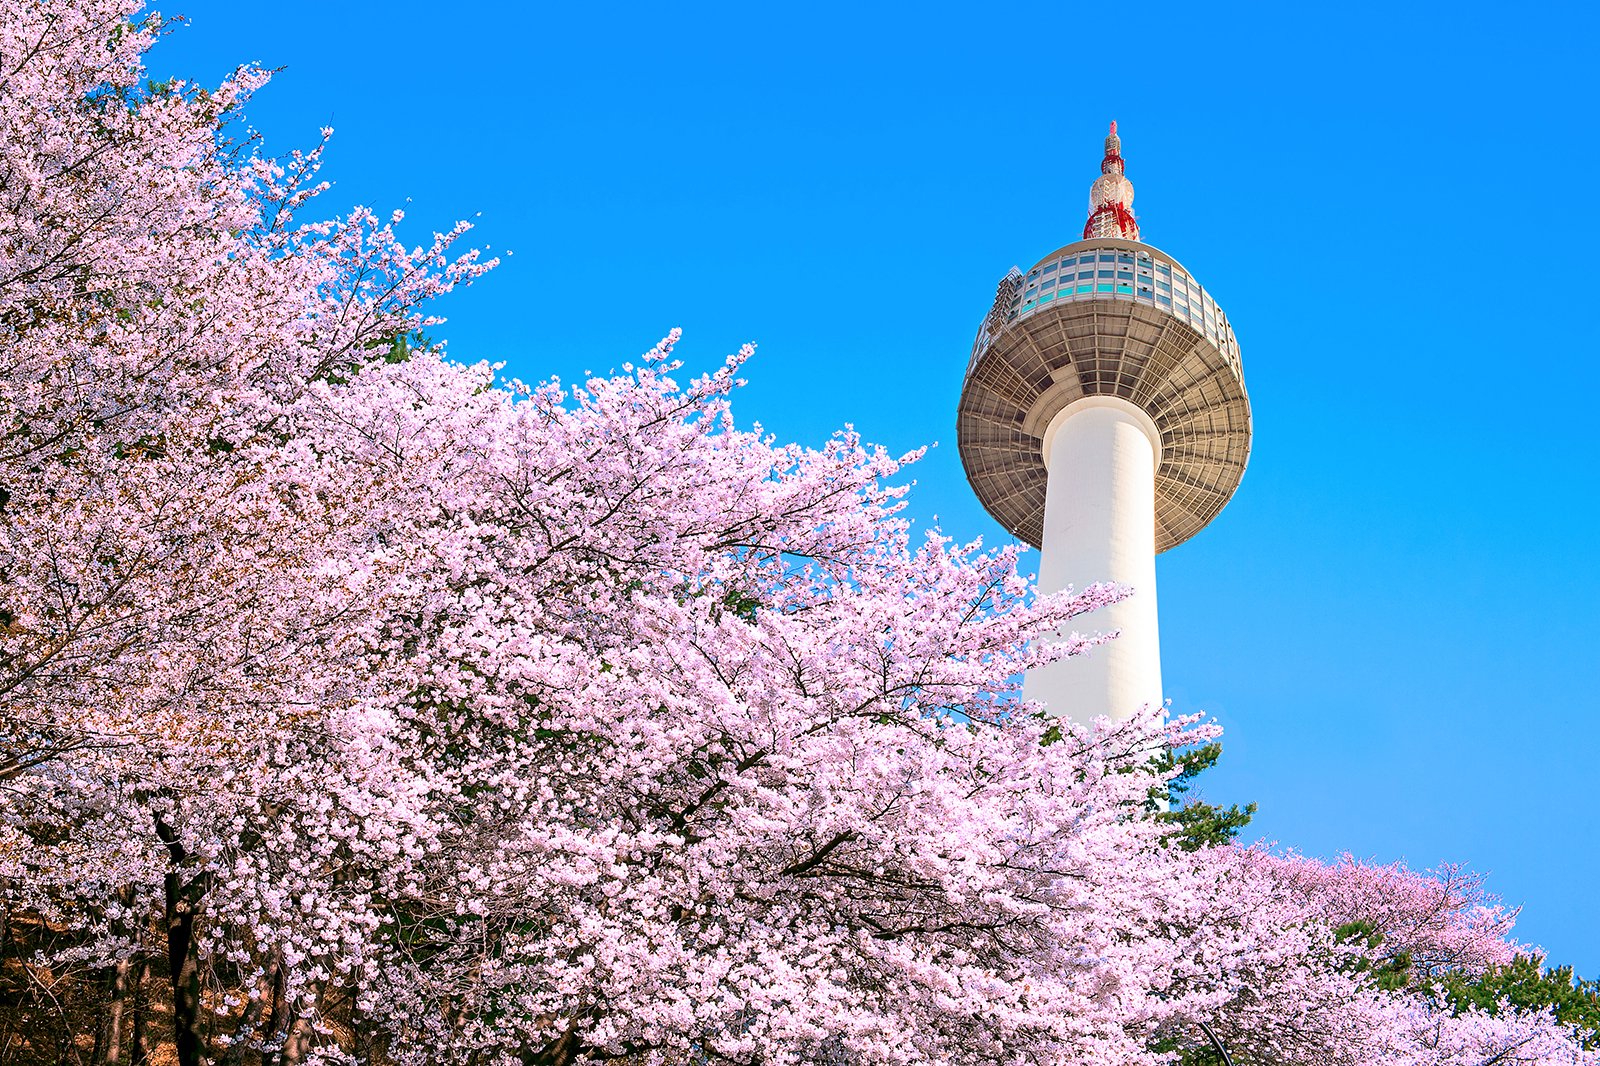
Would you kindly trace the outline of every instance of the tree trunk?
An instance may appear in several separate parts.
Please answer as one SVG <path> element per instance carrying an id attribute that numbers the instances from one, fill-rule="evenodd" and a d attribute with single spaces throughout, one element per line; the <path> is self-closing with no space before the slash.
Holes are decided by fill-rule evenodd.
<path id="1" fill-rule="evenodd" d="M 95 1061 L 102 1066 L 120 1066 L 122 1045 L 124 1039 L 127 1002 L 133 989 L 137 966 L 130 958 L 118 961 L 112 972 L 105 1017 L 97 1038 L 97 1055 Z"/>
<path id="2" fill-rule="evenodd" d="M 274 969 L 271 1004 L 266 1033 L 266 1042 L 271 1043 L 280 1039 L 280 1033 L 286 1040 L 288 1023 L 288 1007 L 285 994 L 285 974 L 281 966 Z M 280 1051 L 264 1051 L 261 1056 L 261 1066 L 280 1066 Z"/>
<path id="3" fill-rule="evenodd" d="M 536 1051 L 526 1049 L 519 1056 L 524 1066 L 568 1066 L 578 1054 L 585 1050 L 577 1035 L 576 1026 L 574 1025 L 545 1047 Z"/>
<path id="4" fill-rule="evenodd" d="M 132 1034 L 130 1043 L 129 1066 L 148 1066 L 148 1049 L 146 1044 L 147 1016 L 149 1010 L 147 983 L 149 975 L 149 964 L 147 960 L 140 963 L 135 980 L 132 1025 Z"/>
<path id="5" fill-rule="evenodd" d="M 186 853 L 175 831 L 158 816 L 155 821 L 157 834 L 168 849 L 172 861 L 164 880 L 169 964 L 173 994 L 173 1027 L 178 1066 L 204 1066 L 203 1042 L 198 1028 L 201 1010 L 201 987 L 199 963 L 194 934 L 197 904 L 205 889 L 200 881 L 184 882 L 181 869 Z"/>
<path id="6" fill-rule="evenodd" d="M 275 990 L 277 986 L 277 977 L 281 961 L 281 949 L 271 952 L 261 974 L 257 979 L 255 993 L 243 1014 L 230 1042 L 230 1050 L 225 1061 L 231 1066 L 242 1066 L 251 1050 L 251 1045 L 257 1042 L 263 1014 L 271 1012 L 276 1006 Z M 269 1017 L 267 1039 L 271 1039 L 272 1033 L 271 1022 Z"/>
<path id="7" fill-rule="evenodd" d="M 290 1026 L 288 1035 L 278 1061 L 280 1066 L 296 1066 L 303 1061 L 305 1056 L 311 1049 L 315 1033 L 313 1024 L 309 1018 L 303 1015 L 298 1015 Z"/>

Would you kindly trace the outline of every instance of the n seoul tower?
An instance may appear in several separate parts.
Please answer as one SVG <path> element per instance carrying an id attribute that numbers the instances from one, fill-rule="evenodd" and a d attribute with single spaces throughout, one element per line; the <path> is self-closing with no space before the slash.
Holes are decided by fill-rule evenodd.
<path id="1" fill-rule="evenodd" d="M 1242 479 L 1251 442 L 1251 417 L 1237 343 L 1227 317 L 1188 271 L 1163 251 L 1141 242 L 1116 126 L 1112 121 L 1099 176 L 1092 184 L 1083 239 L 1055 250 L 1024 273 L 1015 268 L 1001 280 L 992 308 L 980 326 L 967 369 L 958 414 L 959 449 L 969 482 L 988 511 L 1014 535 L 1041 549 L 1038 586 L 1042 593 L 1109 580 L 1132 587 L 1134 595 L 1081 619 L 1085 630 L 1121 630 L 1117 640 L 1027 675 L 1024 696 L 1044 702 L 1051 714 L 1085 722 L 1102 713 L 1118 721 L 1162 702 L 1154 556 L 1194 536 L 1222 510 Z"/>

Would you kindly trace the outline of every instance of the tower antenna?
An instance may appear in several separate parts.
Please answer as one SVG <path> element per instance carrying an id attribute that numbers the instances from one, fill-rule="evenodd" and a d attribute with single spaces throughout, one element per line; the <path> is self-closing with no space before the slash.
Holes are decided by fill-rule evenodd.
<path id="1" fill-rule="evenodd" d="M 1135 241 L 1140 239 L 1139 227 L 1132 210 L 1134 191 L 1132 184 L 1125 176 L 1125 162 L 1121 154 L 1121 142 L 1117 132 L 1117 122 L 1112 120 L 1104 145 L 1104 156 L 1101 163 L 1101 176 L 1091 186 L 1089 205 L 1089 216 L 1083 231 L 1084 240 L 1099 237 L 1114 237 Z"/>

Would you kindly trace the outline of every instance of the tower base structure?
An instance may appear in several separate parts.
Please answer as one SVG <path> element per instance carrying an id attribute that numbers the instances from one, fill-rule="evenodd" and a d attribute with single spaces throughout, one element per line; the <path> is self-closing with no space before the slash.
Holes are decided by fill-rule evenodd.
<path id="1" fill-rule="evenodd" d="M 1155 571 L 1155 478 L 1161 462 L 1162 438 L 1153 419 L 1139 406 L 1118 396 L 1087 396 L 1070 403 L 1054 416 L 1043 433 L 1042 449 L 1047 475 L 1038 587 L 1042 594 L 1109 581 L 1132 588 L 1132 596 L 1079 618 L 1079 632 L 1117 630 L 1118 637 L 1085 653 L 1030 672 L 1025 680 L 1024 697 L 1043 702 L 1050 714 L 1085 723 L 1102 714 L 1121 721 L 1162 702 Z"/>

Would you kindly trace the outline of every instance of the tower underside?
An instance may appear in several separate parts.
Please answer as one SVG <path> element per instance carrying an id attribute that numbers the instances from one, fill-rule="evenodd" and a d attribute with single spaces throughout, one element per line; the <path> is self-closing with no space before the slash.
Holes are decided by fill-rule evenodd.
<path id="1" fill-rule="evenodd" d="M 1041 440 L 1052 418 L 1072 402 L 1087 396 L 1117 397 L 1146 412 L 1160 436 L 1161 458 L 1154 480 L 1154 548 L 1161 552 L 1193 536 L 1220 512 L 1241 480 L 1249 454 L 1251 423 L 1237 343 L 1222 311 L 1170 257 L 1138 242 L 1098 239 L 1065 246 L 1025 275 L 1008 277 L 974 347 L 958 414 L 958 443 L 968 478 L 984 506 L 1013 534 L 1038 547 L 1043 542 L 1047 479 Z"/>

